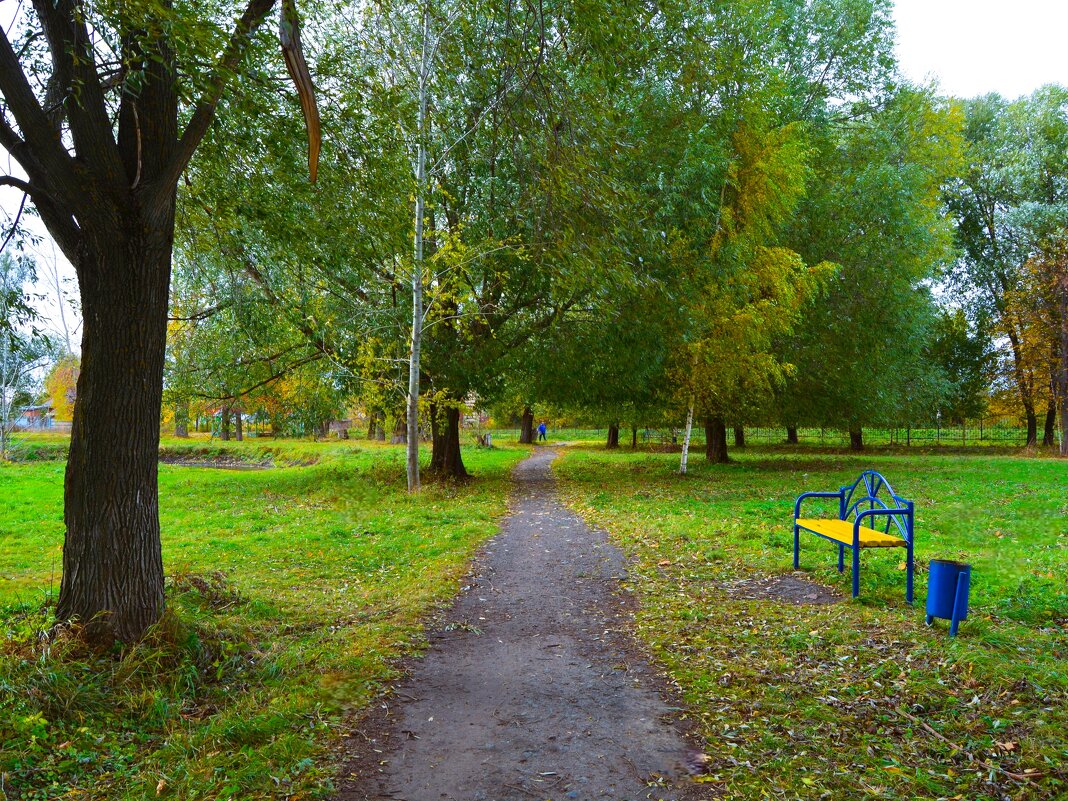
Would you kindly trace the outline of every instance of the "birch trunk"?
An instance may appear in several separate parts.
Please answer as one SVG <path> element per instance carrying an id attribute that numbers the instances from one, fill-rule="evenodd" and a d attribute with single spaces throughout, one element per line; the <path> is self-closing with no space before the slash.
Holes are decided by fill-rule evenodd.
<path id="1" fill-rule="evenodd" d="M 687 419 L 680 463 L 679 473 L 683 475 L 687 473 L 689 447 L 691 438 L 694 410 L 694 401 L 691 399 L 688 411 Z"/>
<path id="2" fill-rule="evenodd" d="M 418 96 L 417 145 L 414 257 L 412 273 L 412 292 L 413 306 L 407 413 L 407 481 L 409 493 L 418 492 L 420 487 L 419 462 L 419 420 L 418 405 L 420 390 L 420 364 L 423 327 L 423 272 L 425 195 L 426 173 L 425 130 L 426 126 L 429 28 L 429 8 L 424 4 Z"/>
<path id="3" fill-rule="evenodd" d="M 1068 271 L 1060 279 L 1058 289 L 1058 302 L 1060 317 L 1059 397 L 1061 430 L 1060 455 L 1068 458 Z"/>

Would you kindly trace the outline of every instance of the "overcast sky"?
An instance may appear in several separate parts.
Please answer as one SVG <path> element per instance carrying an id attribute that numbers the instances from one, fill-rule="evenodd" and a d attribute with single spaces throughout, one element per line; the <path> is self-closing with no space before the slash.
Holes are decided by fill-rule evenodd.
<path id="1" fill-rule="evenodd" d="M 896 0 L 895 11 L 898 32 L 897 51 L 902 72 L 915 82 L 936 79 L 943 93 L 966 98 L 994 91 L 1013 99 L 1047 83 L 1068 84 L 1068 0 Z M 11 188 L 0 188 L 0 223 L 17 208 L 21 194 Z M 40 290 L 53 296 L 41 306 L 52 327 L 61 328 L 53 285 L 43 282 Z M 55 249 L 47 238 L 35 251 L 45 277 L 49 271 L 44 265 L 55 262 Z M 73 283 L 73 271 L 60 256 L 60 273 Z M 0 169 L 11 168 L 7 154 L 0 151 Z M 72 329 L 78 324 L 67 320 Z"/>
<path id="2" fill-rule="evenodd" d="M 961 97 L 970 97 L 994 91 L 1013 99 L 1047 83 L 1068 84 L 1068 0 L 896 0 L 895 11 L 898 33 L 897 51 L 902 71 L 914 81 L 936 76 L 943 93 Z"/>

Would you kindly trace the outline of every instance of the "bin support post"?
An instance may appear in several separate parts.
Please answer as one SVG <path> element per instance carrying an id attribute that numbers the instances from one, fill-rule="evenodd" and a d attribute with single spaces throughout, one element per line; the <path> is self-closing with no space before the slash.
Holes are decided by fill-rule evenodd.
<path id="1" fill-rule="evenodd" d="M 956 636 L 960 621 L 966 613 L 966 606 L 969 593 L 970 581 L 970 569 L 961 572 L 958 577 L 951 623 L 950 632 L 950 636 Z"/>

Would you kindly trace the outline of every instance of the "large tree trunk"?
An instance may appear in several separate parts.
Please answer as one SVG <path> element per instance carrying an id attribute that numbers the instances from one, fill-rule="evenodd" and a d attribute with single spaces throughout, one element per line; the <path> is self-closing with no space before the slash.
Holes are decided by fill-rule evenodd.
<path id="1" fill-rule="evenodd" d="M 397 417 L 393 433 L 390 440 L 390 444 L 407 444 L 408 438 L 407 416 L 403 413 Z"/>
<path id="2" fill-rule="evenodd" d="M 1033 446 L 1037 444 L 1037 415 L 1033 405 L 1029 405 L 1025 406 L 1026 428 L 1027 432 L 1026 443 L 1027 446 Z"/>
<path id="3" fill-rule="evenodd" d="M 1055 401 L 1052 397 L 1048 405 L 1044 423 L 1042 446 L 1052 447 L 1056 445 L 1055 431 L 1056 425 L 1057 409 Z"/>
<path id="4" fill-rule="evenodd" d="M 188 429 L 189 423 L 189 405 L 188 401 L 180 401 L 175 406 L 175 436 L 181 438 L 186 438 L 190 435 Z"/>
<path id="5" fill-rule="evenodd" d="M 727 450 L 726 429 L 725 421 L 718 417 L 705 417 L 706 448 L 706 460 L 715 463 L 726 463 L 730 461 Z"/>
<path id="6" fill-rule="evenodd" d="M 78 272 L 83 316 L 82 357 L 65 478 L 63 573 L 56 615 L 59 620 L 76 619 L 85 625 L 85 637 L 94 642 L 135 641 L 160 618 L 164 605 L 164 584 L 158 513 L 157 470 L 173 223 L 173 206 L 169 226 L 151 236 L 147 230 L 130 231 L 125 242 L 105 241 L 85 253 Z"/>
<path id="7" fill-rule="evenodd" d="M 368 429 L 367 440 L 372 442 L 376 437 L 377 416 L 374 412 L 369 415 Z"/>
<path id="8" fill-rule="evenodd" d="M 469 476 L 463 463 L 460 447 L 460 427 L 461 409 L 455 406 L 450 406 L 443 409 L 431 407 L 432 431 L 432 450 L 430 472 L 439 477 L 462 479 Z"/>
<path id="9" fill-rule="evenodd" d="M 638 428 L 636 425 L 632 425 L 632 450 L 636 450 L 637 446 L 638 432 Z"/>
<path id="10" fill-rule="evenodd" d="M 231 411 L 229 405 L 222 407 L 221 414 L 220 439 L 224 441 L 230 441 L 230 435 Z"/>
<path id="11" fill-rule="evenodd" d="M 852 426 L 849 428 L 850 444 L 850 450 L 855 451 L 860 451 L 864 450 L 862 427 L 858 426 Z"/>
<path id="12" fill-rule="evenodd" d="M 744 426 L 734 426 L 734 438 L 735 446 L 739 448 L 745 447 L 745 443 Z"/>
<path id="13" fill-rule="evenodd" d="M 236 441 L 243 441 L 243 415 L 241 409 L 237 409 L 234 412 L 235 428 Z"/>
<path id="14" fill-rule="evenodd" d="M 610 449 L 614 449 L 619 447 L 619 423 L 613 423 L 609 425 L 607 439 L 606 447 Z"/>
<path id="15" fill-rule="evenodd" d="M 787 430 L 787 436 L 786 443 L 795 445 L 799 443 L 798 434 L 797 428 L 788 426 L 786 430 Z"/>
<path id="16" fill-rule="evenodd" d="M 521 417 L 520 444 L 533 444 L 534 440 L 534 417 L 532 409 L 528 406 L 525 406 Z"/>

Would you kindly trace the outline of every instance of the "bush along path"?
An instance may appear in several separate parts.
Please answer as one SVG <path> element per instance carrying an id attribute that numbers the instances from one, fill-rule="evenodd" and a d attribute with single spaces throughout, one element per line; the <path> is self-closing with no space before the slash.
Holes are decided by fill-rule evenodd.
<path id="1" fill-rule="evenodd" d="M 485 551 L 464 592 L 430 637 L 430 648 L 402 686 L 359 726 L 351 744 L 354 756 L 338 800 L 401 799 L 408 801 L 555 799 L 683 800 L 694 787 L 683 778 L 695 758 L 662 696 L 662 682 L 626 631 L 630 620 L 627 598 L 616 593 L 625 565 L 619 550 L 557 501 L 549 467 L 555 452 L 538 451 L 515 470 L 517 485 L 511 513 Z"/>

